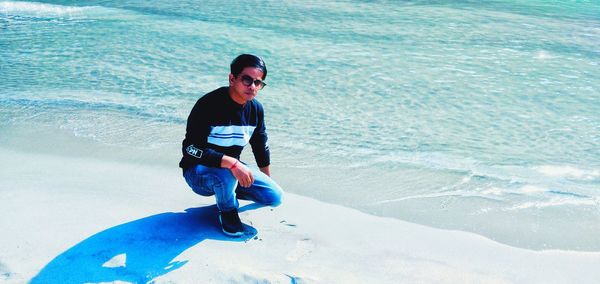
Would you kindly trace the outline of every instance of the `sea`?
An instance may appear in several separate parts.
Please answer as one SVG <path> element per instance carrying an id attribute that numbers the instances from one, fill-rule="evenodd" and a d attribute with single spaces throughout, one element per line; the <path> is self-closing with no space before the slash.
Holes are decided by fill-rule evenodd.
<path id="1" fill-rule="evenodd" d="M 180 176 L 178 165 L 187 117 L 196 100 L 205 93 L 228 84 L 229 64 L 238 54 L 251 53 L 263 57 L 268 67 L 267 85 L 257 98 L 264 106 L 271 151 L 273 177 L 288 192 L 360 210 L 367 213 L 443 229 L 471 232 L 510 246 L 536 250 L 600 251 L 600 1 L 571 0 L 421 1 L 312 1 L 97 0 L 93 1 L 0 1 L 0 146 L 36 154 L 105 159 L 163 168 Z M 171 192 L 189 190 L 185 187 L 165 188 L 165 199 Z M 244 150 L 243 160 L 254 164 L 251 150 Z M 31 171 L 43 174 L 34 164 Z"/>

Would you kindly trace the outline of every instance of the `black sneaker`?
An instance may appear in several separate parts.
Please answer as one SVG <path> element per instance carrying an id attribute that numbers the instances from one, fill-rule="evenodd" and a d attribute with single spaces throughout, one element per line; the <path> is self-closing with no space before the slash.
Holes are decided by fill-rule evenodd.
<path id="1" fill-rule="evenodd" d="M 244 228 L 238 214 L 237 209 L 233 209 L 233 210 L 225 212 L 226 211 L 221 211 L 219 217 L 223 232 L 227 235 L 235 237 L 243 236 L 244 232 Z"/>

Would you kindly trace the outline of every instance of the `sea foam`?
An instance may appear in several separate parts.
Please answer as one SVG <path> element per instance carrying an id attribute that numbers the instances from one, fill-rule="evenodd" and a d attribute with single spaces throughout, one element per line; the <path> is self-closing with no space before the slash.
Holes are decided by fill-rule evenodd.
<path id="1" fill-rule="evenodd" d="M 596 180 L 600 178 L 600 170 L 596 169 L 581 169 L 576 167 L 564 165 L 560 166 L 545 165 L 534 168 L 539 172 L 545 175 L 552 177 L 580 180 L 585 180 L 589 181 Z"/>
<path id="2" fill-rule="evenodd" d="M 13 16 L 18 16 L 38 18 L 71 18 L 78 19 L 82 18 L 86 19 L 90 18 L 107 19 L 129 19 L 136 14 L 135 12 L 122 9 L 102 7 L 103 6 L 70 6 L 33 2 L 9 1 L 0 1 L 0 15 Z"/>
<path id="3" fill-rule="evenodd" d="M 92 8 L 93 7 L 77 7 L 33 2 L 8 1 L 0 2 L 0 12 L 7 14 L 22 14 L 42 16 L 61 16 L 74 14 L 83 12 Z"/>

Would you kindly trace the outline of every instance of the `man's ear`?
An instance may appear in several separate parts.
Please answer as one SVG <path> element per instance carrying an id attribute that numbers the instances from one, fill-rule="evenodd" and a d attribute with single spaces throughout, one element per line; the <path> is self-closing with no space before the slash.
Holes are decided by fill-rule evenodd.
<path id="1" fill-rule="evenodd" d="M 233 83 L 235 79 L 234 75 L 230 73 L 229 76 L 229 84 L 230 86 L 234 84 Z"/>

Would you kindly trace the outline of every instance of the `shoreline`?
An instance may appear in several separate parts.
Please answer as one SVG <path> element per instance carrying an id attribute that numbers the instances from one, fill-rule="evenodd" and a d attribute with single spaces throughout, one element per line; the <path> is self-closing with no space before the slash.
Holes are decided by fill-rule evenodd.
<path id="1" fill-rule="evenodd" d="M 3 246 L 0 256 L 0 282 L 21 283 L 34 279 L 33 284 L 43 280 L 93 282 L 121 281 L 136 282 L 153 280 L 158 283 L 181 282 L 240 282 L 269 281 L 277 283 L 362 283 L 366 282 L 385 283 L 453 283 L 476 282 L 495 283 L 532 282 L 536 283 L 597 282 L 600 278 L 600 252 L 534 251 L 510 247 L 471 233 L 436 229 L 391 218 L 377 217 L 356 210 L 287 193 L 281 206 L 258 208 L 247 202 L 241 202 L 241 217 L 250 233 L 242 239 L 225 238 L 218 226 L 213 199 L 200 197 L 188 190 L 179 173 L 158 167 L 103 161 L 94 159 L 31 154 L 0 148 L 2 173 L 0 186 L 2 198 L 0 227 L 4 233 L 0 239 Z"/>
<path id="2" fill-rule="evenodd" d="M 438 180 L 428 179 L 426 190 L 441 193 L 437 195 L 419 194 L 425 190 L 418 187 L 423 177 L 415 177 L 416 167 L 382 171 L 376 166 L 352 167 L 341 170 L 336 167 L 318 167 L 320 161 L 304 157 L 301 163 L 312 160 L 316 167 L 297 167 L 298 160 L 278 156 L 274 158 L 277 162 L 273 167 L 274 177 L 288 191 L 325 202 L 352 208 L 371 215 L 396 219 L 442 229 L 471 232 L 510 246 L 541 251 L 554 249 L 572 251 L 599 252 L 596 234 L 598 215 L 594 213 L 595 193 L 590 192 L 589 197 L 582 199 L 574 195 L 560 195 L 550 190 L 541 200 L 536 200 L 535 192 L 528 195 L 527 191 L 537 190 L 526 186 L 516 191 L 517 195 L 522 194 L 525 199 L 512 204 L 514 196 L 509 189 L 504 195 L 495 196 L 493 187 L 488 194 L 477 190 L 473 192 L 458 192 L 458 198 L 453 197 L 456 192 L 441 192 L 437 190 L 465 179 L 460 174 L 451 176 L 433 171 L 426 173 L 425 177 L 437 178 L 440 173 Z M 17 125 L 0 127 L 0 146 L 32 155 L 84 159 L 135 166 L 151 167 L 167 172 L 181 174 L 177 166 L 181 149 L 177 142 L 157 148 L 106 144 L 89 137 L 76 136 L 69 128 L 23 123 Z M 252 164 L 254 159 L 248 148 L 242 155 L 242 159 Z M 565 205 L 561 207 L 551 206 L 554 198 L 565 198 Z M 583 202 L 584 207 L 575 212 L 564 206 L 575 206 L 572 202 Z M 529 206 L 520 213 L 510 210 L 511 204 Z M 394 194 L 396 184 L 403 186 L 402 193 Z M 476 199 L 478 194 L 482 195 L 488 199 Z M 575 191 L 585 197 L 586 191 Z M 391 200 L 395 202 L 381 203 L 381 200 Z M 416 184 L 415 193 L 409 188 Z M 377 189 L 378 193 L 372 194 L 371 189 Z M 390 182 L 399 180 L 403 182 L 395 184 Z M 497 197 L 506 203 L 498 203 Z M 515 218 L 521 221 L 517 223 L 513 222 Z M 305 176 L 314 177 L 308 180 Z"/>

